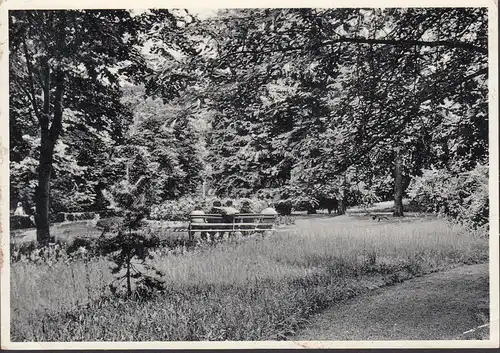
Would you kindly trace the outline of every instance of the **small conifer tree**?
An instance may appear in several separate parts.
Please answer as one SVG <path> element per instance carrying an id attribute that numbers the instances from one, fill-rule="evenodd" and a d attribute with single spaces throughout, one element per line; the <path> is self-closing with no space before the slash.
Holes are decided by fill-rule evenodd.
<path id="1" fill-rule="evenodd" d="M 116 279 L 110 285 L 111 292 L 116 293 L 121 288 L 125 288 L 128 297 L 134 293 L 144 294 L 163 289 L 164 284 L 161 278 L 163 274 L 147 262 L 152 259 L 151 250 L 160 245 L 160 240 L 158 236 L 152 233 L 145 227 L 144 220 L 148 212 L 146 195 L 150 192 L 150 178 L 144 175 L 137 176 L 136 181 L 132 180 L 127 172 L 127 178 L 115 185 L 107 195 L 116 210 L 122 215 L 112 226 L 105 230 L 99 240 L 99 246 L 102 254 L 106 255 L 113 263 L 111 270 Z"/>

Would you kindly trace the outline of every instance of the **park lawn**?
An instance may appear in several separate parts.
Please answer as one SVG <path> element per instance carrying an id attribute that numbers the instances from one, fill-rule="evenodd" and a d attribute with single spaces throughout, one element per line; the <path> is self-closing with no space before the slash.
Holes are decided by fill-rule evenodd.
<path id="1" fill-rule="evenodd" d="M 262 239 L 257 237 L 181 253 L 159 251 L 153 261 L 157 268 L 164 271 L 167 290 L 145 300 L 112 298 L 106 286 L 111 279 L 107 262 L 103 259 L 67 263 L 61 262 L 36 264 L 25 262 L 13 263 L 11 269 L 11 340 L 16 341 L 136 341 L 275 340 L 284 339 L 302 325 L 306 324 L 309 317 L 336 302 L 375 288 L 427 273 L 459 265 L 488 261 L 488 239 L 444 220 L 415 220 L 403 223 L 381 223 L 350 219 L 344 216 L 344 221 L 303 220 L 297 228 Z"/>
<path id="2" fill-rule="evenodd" d="M 378 202 L 373 204 L 368 207 L 358 206 L 354 206 L 347 209 L 346 212 L 349 214 L 354 214 L 370 212 L 376 212 L 374 213 L 383 212 L 387 212 L 392 213 L 394 210 L 394 199 L 389 201 L 384 201 Z M 402 202 L 404 207 L 404 211 L 407 212 L 412 211 L 410 205 L 410 199 L 403 199 Z"/>
<path id="3" fill-rule="evenodd" d="M 66 242 L 65 243 L 73 241 L 74 238 L 79 237 L 98 237 L 102 232 L 90 221 L 87 220 L 83 221 L 79 221 L 64 223 L 56 223 L 51 226 L 51 235 L 55 237 L 56 241 Z M 36 228 L 31 228 L 29 229 L 11 230 L 11 243 L 20 244 L 36 241 Z"/>

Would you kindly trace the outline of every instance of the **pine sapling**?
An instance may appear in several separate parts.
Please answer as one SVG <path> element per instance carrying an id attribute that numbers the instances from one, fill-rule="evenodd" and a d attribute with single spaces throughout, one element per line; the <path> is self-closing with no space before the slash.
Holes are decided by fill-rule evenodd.
<path id="1" fill-rule="evenodd" d="M 153 258 L 150 251 L 160 245 L 160 239 L 144 227 L 144 219 L 147 214 L 145 191 L 149 180 L 143 175 L 134 185 L 127 180 L 123 181 L 112 190 L 113 200 L 123 215 L 111 228 L 100 237 L 99 242 L 102 254 L 106 255 L 113 264 L 111 268 L 112 273 L 116 278 L 110 285 L 110 290 L 116 294 L 119 288 L 125 288 L 128 297 L 135 293 L 144 295 L 164 288 L 164 284 L 161 278 L 163 274 L 146 262 Z"/>

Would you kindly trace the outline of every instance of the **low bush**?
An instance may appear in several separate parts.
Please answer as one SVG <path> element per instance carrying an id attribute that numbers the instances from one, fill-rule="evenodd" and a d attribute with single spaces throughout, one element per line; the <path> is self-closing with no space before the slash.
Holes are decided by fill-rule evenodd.
<path id="1" fill-rule="evenodd" d="M 111 217 L 103 219 L 100 219 L 96 224 L 97 228 L 98 228 L 104 231 L 109 231 L 122 221 L 122 217 L 117 216 L 115 217 Z"/>
<path id="2" fill-rule="evenodd" d="M 86 252 L 88 257 L 96 257 L 102 255 L 102 250 L 99 243 L 97 238 L 87 237 L 75 237 L 72 242 L 66 245 L 66 252 L 70 257 L 80 252 Z"/>
<path id="3" fill-rule="evenodd" d="M 275 208 L 279 215 L 283 216 L 287 216 L 291 215 L 293 206 L 291 201 L 289 200 L 280 200 L 276 203 Z"/>
<path id="4" fill-rule="evenodd" d="M 459 173 L 454 173 L 444 169 L 434 169 L 424 170 L 422 176 L 414 178 L 408 190 L 409 195 L 424 211 L 441 214 L 463 224 L 475 229 L 483 227 L 488 228 L 489 218 L 489 196 L 488 173 L 488 166 L 479 164 L 473 170 Z"/>
<path id="5" fill-rule="evenodd" d="M 150 212 L 149 219 L 155 220 L 172 221 L 187 221 L 189 218 L 189 214 L 194 210 L 196 206 L 200 206 L 205 213 L 209 213 L 214 201 L 219 201 L 224 205 L 227 201 L 231 200 L 233 204 L 233 207 L 246 213 L 258 213 L 262 210 L 267 207 L 266 201 L 255 198 L 243 198 L 235 199 L 210 197 L 204 198 L 183 197 L 177 200 L 169 200 L 157 205 L 152 206 Z"/>
<path id="6" fill-rule="evenodd" d="M 243 211 L 241 212 L 251 213 L 259 213 L 268 206 L 268 203 L 264 200 L 256 198 L 243 198 L 239 199 L 236 199 L 232 200 L 235 208 Z M 248 210 L 249 212 L 245 209 L 244 210 L 244 205 L 248 205 Z"/>
<path id="7" fill-rule="evenodd" d="M 27 216 L 21 216 L 11 215 L 10 218 L 10 229 L 14 230 L 15 229 L 23 229 L 36 227 L 33 221 Z"/>
<path id="8" fill-rule="evenodd" d="M 197 204 L 198 200 L 191 198 L 186 197 L 178 200 L 168 200 L 158 205 L 152 206 L 150 211 L 149 218 L 153 220 L 176 221 L 184 221 L 188 220 L 188 216 L 194 209 Z"/>
<path id="9" fill-rule="evenodd" d="M 94 219 L 99 216 L 99 214 L 94 212 L 80 212 L 72 213 L 64 212 L 60 212 L 55 215 L 54 222 L 66 222 L 86 220 L 90 220 Z"/>
<path id="10" fill-rule="evenodd" d="M 60 262 L 67 263 L 70 261 L 80 260 L 82 255 L 89 259 L 98 256 L 100 251 L 95 239 L 87 238 L 76 238 L 74 242 L 70 244 L 61 242 L 53 243 L 43 247 L 39 247 L 35 241 L 16 244 L 11 244 L 10 253 L 10 260 L 12 264 L 19 263 L 28 263 L 36 265 L 49 265 Z"/>

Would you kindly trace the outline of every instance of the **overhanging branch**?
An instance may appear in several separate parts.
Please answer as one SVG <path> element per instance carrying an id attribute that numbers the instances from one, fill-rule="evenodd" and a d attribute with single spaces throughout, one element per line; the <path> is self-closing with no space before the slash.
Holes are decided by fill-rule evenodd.
<path id="1" fill-rule="evenodd" d="M 364 44 L 379 45 L 385 45 L 409 47 L 413 46 L 430 47 L 443 47 L 451 49 L 461 49 L 468 50 L 483 54 L 488 54 L 488 49 L 464 42 L 456 41 L 434 41 L 412 40 L 403 40 L 377 39 L 361 38 L 339 37 L 339 38 L 323 42 L 316 43 L 315 45 L 320 47 L 342 43 Z M 221 61 L 223 61 L 231 56 L 245 54 L 266 54 L 302 50 L 306 48 L 307 44 L 293 46 L 264 50 L 242 50 L 230 52 L 221 57 Z"/>
<path id="2" fill-rule="evenodd" d="M 488 50 L 485 48 L 473 45 L 469 43 L 456 41 L 434 41 L 412 40 L 398 40 L 378 39 L 356 38 L 352 38 L 343 37 L 322 43 L 322 45 L 327 45 L 339 43 L 355 43 L 368 44 L 381 45 L 404 46 L 411 46 L 434 47 L 445 47 L 451 49 L 462 49 L 469 50 L 484 54 L 488 54 Z"/>
<path id="3" fill-rule="evenodd" d="M 440 94 L 436 95 L 432 92 L 424 91 L 412 108 L 410 112 L 403 114 L 402 123 L 393 125 L 386 133 L 377 136 L 367 143 L 366 147 L 362 148 L 361 151 L 352 156 L 348 161 L 341 164 L 337 169 L 333 171 L 329 174 L 336 175 L 344 172 L 350 167 L 360 162 L 361 158 L 373 149 L 376 145 L 395 134 L 399 133 L 406 128 L 407 124 L 411 122 L 411 118 L 417 114 L 421 104 L 430 99 L 440 99 L 445 98 L 448 93 L 460 85 L 473 79 L 474 78 L 488 73 L 488 67 L 481 69 L 458 80 L 451 84 L 447 87 L 440 90 Z"/>
<path id="4" fill-rule="evenodd" d="M 44 125 L 47 125 L 47 123 L 41 115 L 38 106 L 36 102 L 36 98 L 34 82 L 33 78 L 34 72 L 33 65 L 32 67 L 31 57 L 28 50 L 25 36 L 23 35 L 23 47 L 26 60 L 27 64 L 28 74 L 28 78 L 30 87 L 30 91 L 28 95 L 33 107 L 34 112 L 37 117 L 38 118 L 43 129 Z"/>

